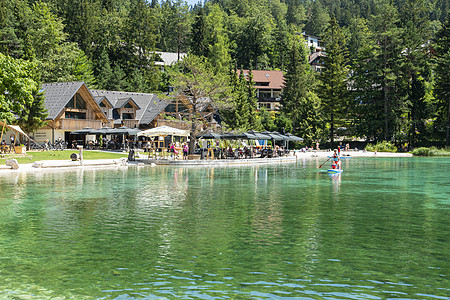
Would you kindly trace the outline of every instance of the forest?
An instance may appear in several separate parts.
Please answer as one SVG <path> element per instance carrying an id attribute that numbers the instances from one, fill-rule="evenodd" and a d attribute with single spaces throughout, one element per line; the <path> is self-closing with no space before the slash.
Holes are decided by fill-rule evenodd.
<path id="1" fill-rule="evenodd" d="M 388 141 L 398 145 L 408 143 L 412 146 L 448 146 L 450 137 L 450 33 L 449 0 L 208 0 L 192 6 L 181 0 L 39 0 L 0 0 L 0 119 L 16 120 L 29 131 L 39 128 L 45 116 L 41 83 L 81 80 L 90 88 L 136 92 L 167 93 L 177 72 L 187 72 L 181 65 L 163 71 L 154 64 L 159 59 L 155 51 L 187 53 L 215 75 L 207 80 L 226 79 L 231 95 L 227 98 L 230 104 L 221 114 L 224 128 L 236 130 L 263 130 L 291 132 L 304 138 L 307 144 L 318 141 L 334 143 L 341 138 L 354 138 L 372 142 Z M 251 82 L 236 73 L 239 69 L 262 70 L 283 70 L 285 78 L 285 86 L 281 99 L 282 109 L 278 111 L 257 110 L 256 94 Z M 311 51 L 302 40 L 302 32 L 320 38 L 324 47 L 323 72 L 313 72 L 307 62 Z"/>

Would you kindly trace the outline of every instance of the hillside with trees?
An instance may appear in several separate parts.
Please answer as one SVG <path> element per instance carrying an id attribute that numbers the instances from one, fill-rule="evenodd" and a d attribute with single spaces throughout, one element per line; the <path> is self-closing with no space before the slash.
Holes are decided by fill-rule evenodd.
<path id="1" fill-rule="evenodd" d="M 15 109 L 22 109 L 21 121 L 36 120 L 28 126 L 33 129 L 43 104 L 37 87 L 40 83 L 82 80 L 91 88 L 138 92 L 166 92 L 172 81 L 171 72 L 164 72 L 154 64 L 158 59 L 156 51 L 186 53 L 200 57 L 227 80 L 236 97 L 230 98 L 234 108 L 223 114 L 224 123 L 231 129 L 245 129 L 289 131 L 304 137 L 307 143 L 315 141 L 332 141 L 343 135 L 374 142 L 386 140 L 397 144 L 449 146 L 450 133 L 449 58 L 449 0 L 210 0 L 201 5 L 189 6 L 183 0 L 39 0 L 0 0 L 0 49 L 5 68 L 14 65 L 21 66 L 21 74 L 1 75 L 5 78 L 29 74 L 29 95 L 16 106 L 10 93 L 0 97 L 0 114 L 8 118 L 16 114 Z M 284 70 L 286 88 L 282 98 L 283 109 L 277 112 L 257 111 L 255 93 L 236 73 L 240 69 L 259 70 Z M 306 64 L 310 50 L 301 39 L 302 32 L 319 37 L 325 47 L 324 72 L 320 74 L 312 72 Z M 7 81 L 2 81 L 3 91 L 9 91 Z"/>

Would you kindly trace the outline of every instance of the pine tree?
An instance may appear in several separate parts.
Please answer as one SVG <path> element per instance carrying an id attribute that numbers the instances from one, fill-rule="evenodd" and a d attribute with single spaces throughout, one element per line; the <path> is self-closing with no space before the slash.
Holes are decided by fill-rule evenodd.
<path id="1" fill-rule="evenodd" d="M 248 129 L 251 130 L 258 130 L 262 129 L 261 120 L 258 113 L 257 108 L 257 99 L 256 90 L 254 87 L 255 83 L 253 74 L 251 70 L 249 70 L 248 76 L 245 82 L 245 87 L 247 96 L 247 100 L 249 112 L 248 121 Z"/>
<path id="2" fill-rule="evenodd" d="M 217 72 L 228 73 L 231 67 L 230 42 L 227 34 L 225 29 L 226 25 L 226 14 L 222 11 L 218 5 L 213 5 L 207 17 L 207 23 L 208 31 L 210 35 L 207 39 L 209 44 L 207 51 L 207 57 L 210 63 L 216 68 Z"/>
<path id="3" fill-rule="evenodd" d="M 401 22 L 404 29 L 403 35 L 404 59 L 404 74 L 403 78 L 406 97 L 406 104 L 408 119 L 408 138 L 411 145 L 415 146 L 417 142 L 417 136 L 421 131 L 421 127 L 423 128 L 426 118 L 426 116 L 422 113 L 425 106 L 425 84 L 421 83 L 425 78 L 427 61 L 425 58 L 426 51 L 423 46 L 426 42 L 427 31 L 428 27 L 428 13 L 426 5 L 423 0 L 409 0 L 404 2 L 401 8 Z"/>
<path id="4" fill-rule="evenodd" d="M 281 102 L 282 106 L 282 112 L 292 121 L 292 131 L 301 136 L 308 142 L 319 139 L 322 131 L 322 126 L 320 102 L 314 91 L 315 87 L 315 78 L 309 65 L 307 59 L 307 55 L 303 39 L 297 38 L 291 44 L 287 64 L 287 68 L 284 75 L 285 81 L 285 86 L 283 90 Z"/>
<path id="5" fill-rule="evenodd" d="M 374 32 L 367 32 L 367 28 L 360 24 L 359 34 L 352 35 L 354 54 L 352 81 L 353 101 L 351 106 L 353 110 L 354 133 L 358 136 L 365 137 L 369 140 L 391 140 L 396 137 L 402 139 L 401 118 L 404 110 L 403 105 L 402 85 L 400 81 L 402 74 L 402 57 L 401 38 L 402 32 L 398 25 L 399 19 L 397 11 L 392 5 L 384 3 L 378 7 L 378 13 L 374 17 L 371 24 Z"/>
<path id="6" fill-rule="evenodd" d="M 348 92 L 347 91 L 347 80 L 348 70 L 346 66 L 347 60 L 347 52 L 344 35 L 341 29 L 337 23 L 336 18 L 332 14 L 330 22 L 325 32 L 323 40 L 325 45 L 326 55 L 324 58 L 324 68 L 320 78 L 320 83 L 318 91 L 323 104 L 324 116 L 329 124 L 330 136 L 330 140 L 333 145 L 334 139 L 336 125 L 342 123 L 345 116 Z"/>
<path id="7" fill-rule="evenodd" d="M 108 89 L 109 87 L 109 83 L 111 80 L 113 76 L 112 69 L 110 63 L 109 57 L 107 52 L 104 48 L 99 58 L 97 68 L 96 67 L 97 72 L 96 76 L 97 80 L 97 84 L 99 89 Z"/>
<path id="8" fill-rule="evenodd" d="M 191 32 L 190 51 L 195 55 L 208 57 L 208 47 L 206 37 L 206 18 L 204 12 L 204 7 L 200 6 L 196 8 L 197 11 L 193 21 Z"/>
<path id="9" fill-rule="evenodd" d="M 42 90 L 35 89 L 32 93 L 33 95 L 33 100 L 25 104 L 24 108 L 18 114 L 17 124 L 27 133 L 32 133 L 46 124 L 45 118 L 46 119 L 48 115 L 47 110 L 45 106 L 45 96 Z"/>
<path id="10" fill-rule="evenodd" d="M 435 46 L 436 55 L 434 72 L 435 70 L 435 77 L 434 94 L 437 100 L 438 115 L 437 122 L 439 127 L 441 126 L 445 128 L 446 135 L 445 133 L 446 146 L 450 146 L 450 15 L 448 15 L 446 20 L 436 37 Z"/>
<path id="11" fill-rule="evenodd" d="M 326 10 L 322 5 L 320 1 L 312 1 L 311 4 L 311 11 L 304 29 L 307 34 L 314 35 L 321 37 L 323 34 L 329 22 L 330 18 Z"/>
<path id="12" fill-rule="evenodd" d="M 115 65 L 113 71 L 112 76 L 110 80 L 108 85 L 108 89 L 111 90 L 121 91 L 126 90 L 127 86 L 126 77 L 126 75 L 122 68 L 118 65 Z"/>
<path id="13" fill-rule="evenodd" d="M 247 82 L 243 70 L 241 70 L 238 79 L 238 84 L 236 90 L 234 94 L 235 98 L 235 121 L 236 119 L 235 129 L 249 130 L 250 109 L 248 101 L 248 95 L 246 90 Z"/>
<path id="14" fill-rule="evenodd" d="M 18 19 L 18 15 L 14 13 L 14 12 L 22 9 L 26 2 L 20 1 L 4 0 L 0 2 L 0 52 L 15 58 L 22 58 L 24 51 L 24 30 L 20 31 L 20 24 L 21 20 Z"/>

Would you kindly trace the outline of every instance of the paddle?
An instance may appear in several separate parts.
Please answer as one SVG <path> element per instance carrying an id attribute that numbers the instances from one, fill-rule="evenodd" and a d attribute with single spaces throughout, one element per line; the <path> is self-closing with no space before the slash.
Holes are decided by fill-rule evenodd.
<path id="1" fill-rule="evenodd" d="M 331 159 L 331 157 L 329 157 L 323 164 L 318 167 L 321 168 L 327 161 Z"/>

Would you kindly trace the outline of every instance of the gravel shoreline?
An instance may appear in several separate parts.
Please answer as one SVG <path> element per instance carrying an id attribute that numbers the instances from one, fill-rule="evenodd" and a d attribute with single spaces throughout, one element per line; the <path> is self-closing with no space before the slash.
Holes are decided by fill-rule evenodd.
<path id="1" fill-rule="evenodd" d="M 83 162 L 78 161 L 60 160 L 50 160 L 27 164 L 20 164 L 18 169 L 12 169 L 8 166 L 4 165 L 0 166 L 0 175 L 22 172 L 39 172 L 51 170 L 61 170 L 85 168 L 125 167 L 134 166 L 145 166 L 145 158 L 134 162 L 126 162 L 126 158 L 122 158 L 119 159 L 84 160 Z M 409 153 L 398 153 L 378 152 L 378 153 L 363 151 L 364 150 L 357 151 L 354 150 L 350 151 L 342 151 L 340 156 L 347 157 L 378 157 L 382 158 L 391 157 L 412 157 L 413 155 Z M 302 152 L 297 150 L 291 152 L 291 155 L 296 157 L 297 159 L 322 158 L 326 158 L 332 155 L 333 151 L 316 151 Z M 213 166 L 215 161 L 210 161 Z M 178 162 L 177 166 L 183 165 Z M 192 166 L 192 161 L 190 163 Z"/>

